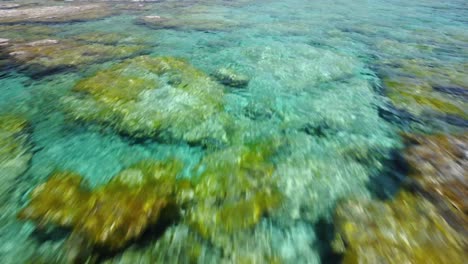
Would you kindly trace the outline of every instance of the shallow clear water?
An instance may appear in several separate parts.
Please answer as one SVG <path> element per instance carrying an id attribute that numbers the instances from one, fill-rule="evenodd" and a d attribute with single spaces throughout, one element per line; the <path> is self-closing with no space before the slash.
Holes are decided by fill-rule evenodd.
<path id="1" fill-rule="evenodd" d="M 116 174 L 140 160 L 152 159 L 162 161 L 175 158 L 184 164 L 177 178 L 194 180 L 199 177 L 209 156 L 219 166 L 241 159 L 236 149 L 252 145 L 277 146 L 267 162 L 273 166 L 272 177 L 282 196 L 281 205 L 255 220 L 255 225 L 233 232 L 214 231 L 205 237 L 197 235 L 189 221 L 184 219 L 171 225 L 160 240 L 154 239 L 144 245 L 137 245 L 100 260 L 119 263 L 187 262 L 187 237 L 197 236 L 201 249 L 196 261 L 203 263 L 236 263 L 249 260 L 258 263 L 278 261 L 286 263 L 333 263 L 340 257 L 331 253 L 330 242 L 333 231 L 333 211 L 337 202 L 354 197 L 391 197 L 396 191 L 404 174 L 396 160 L 403 147 L 401 132 L 455 134 L 465 132 L 467 124 L 468 54 L 468 7 L 465 1 L 379 1 L 310 1 L 290 0 L 285 1 L 164 1 L 142 4 L 101 19 L 81 22 L 36 24 L 20 23 L 25 26 L 45 27 L 51 31 L 37 33 L 1 27 L 0 36 L 18 44 L 47 38 L 65 42 L 87 33 L 117 33 L 117 39 L 108 45 L 116 48 L 129 43 L 142 43 L 148 56 L 171 56 L 185 59 L 196 68 L 210 76 L 223 67 L 230 69 L 250 80 L 245 87 L 222 86 L 222 107 L 193 133 L 204 136 L 202 141 L 192 140 L 188 130 L 177 126 L 179 119 L 188 118 L 183 113 L 167 125 L 170 136 L 134 136 L 130 131 L 119 132 L 115 125 L 97 120 L 86 122 L 68 114 L 66 98 L 78 82 L 125 60 L 117 56 L 60 68 L 38 72 L 32 67 L 22 67 L 26 62 L 0 60 L 0 112 L 24 116 L 28 120 L 33 155 L 25 172 L 6 183 L 11 185 L 3 201 L 0 254 L 3 263 L 26 263 L 29 259 L 42 257 L 46 263 L 59 259 L 66 234 L 36 235 L 33 223 L 18 221 L 15 213 L 28 203 L 31 191 L 54 171 L 73 171 L 83 176 L 92 188 L 104 185 Z M 140 111 L 172 111 L 170 105 L 190 105 L 190 97 L 166 97 L 148 92 L 140 95 Z M 144 16 L 158 16 L 182 20 L 168 28 L 158 28 L 137 21 Z M 100 38 L 84 38 L 86 43 L 98 43 Z M 141 78 L 151 78 L 150 73 L 138 73 Z M 217 214 L 215 209 L 199 213 Z M 197 206 L 185 210 L 201 210 Z"/>

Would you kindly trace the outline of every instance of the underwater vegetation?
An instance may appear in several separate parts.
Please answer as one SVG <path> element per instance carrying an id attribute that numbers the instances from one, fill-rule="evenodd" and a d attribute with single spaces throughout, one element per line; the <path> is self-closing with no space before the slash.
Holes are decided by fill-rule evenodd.
<path id="1" fill-rule="evenodd" d="M 68 241 L 76 244 L 71 246 L 69 260 L 74 262 L 86 252 L 95 247 L 103 248 L 109 251 L 119 249 L 140 236 L 149 227 L 153 226 L 162 219 L 170 219 L 178 216 L 175 193 L 177 186 L 175 177 L 180 167 L 176 162 L 164 164 L 156 162 L 144 161 L 132 166 L 116 175 L 108 184 L 91 191 L 80 175 L 72 172 L 58 172 L 51 175 L 47 181 L 35 188 L 31 194 L 31 201 L 18 215 L 20 219 L 37 221 L 39 227 L 45 228 L 49 225 L 71 228 L 72 232 Z"/>
<path id="2" fill-rule="evenodd" d="M 28 121 L 21 116 L 13 115 L 0 115 L 0 167 L 2 184 L 0 184 L 0 202 L 3 204 L 12 190 L 18 177 L 26 171 L 29 165 L 29 163 L 32 157 L 31 146 L 29 140 L 29 136 L 30 132 L 28 126 Z"/>
<path id="3" fill-rule="evenodd" d="M 91 261 L 104 252 L 119 250 L 141 237 L 147 229 L 154 228 L 159 223 L 169 223 L 181 220 L 180 228 L 189 228 L 192 239 L 203 245 L 202 237 L 224 250 L 226 255 L 230 247 L 229 241 L 231 235 L 250 230 L 259 223 L 262 217 L 279 206 L 281 201 L 281 194 L 272 178 L 273 166 L 264 163 L 266 156 L 272 149 L 267 146 L 252 146 L 231 150 L 227 150 L 222 153 L 215 152 L 203 159 L 197 167 L 203 167 L 203 171 L 195 182 L 175 179 L 182 167 L 180 162 L 172 160 L 166 162 L 146 161 L 139 162 L 121 171 L 108 183 L 91 191 L 81 175 L 71 172 L 56 172 L 49 176 L 48 180 L 32 190 L 30 203 L 18 213 L 21 220 L 32 220 L 37 222 L 38 228 L 45 229 L 51 226 L 69 228 L 71 232 L 65 246 L 68 252 L 66 257 L 67 261 L 78 262 L 86 260 Z M 154 260 L 161 257 L 164 253 L 159 253 L 149 259 Z"/>

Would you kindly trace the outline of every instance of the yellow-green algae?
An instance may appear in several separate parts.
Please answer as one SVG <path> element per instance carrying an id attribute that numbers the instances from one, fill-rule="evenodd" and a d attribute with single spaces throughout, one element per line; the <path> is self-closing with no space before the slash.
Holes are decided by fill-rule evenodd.
<path id="1" fill-rule="evenodd" d="M 202 159 L 193 173 L 200 176 L 194 178 L 191 186 L 187 186 L 187 182 L 179 184 L 185 188 L 179 187 L 179 198 L 183 189 L 187 192 L 192 191 L 193 195 L 184 200 L 184 212 L 180 223 L 169 228 L 160 239 L 152 241 L 150 245 L 144 248 L 132 247 L 121 255 L 106 262 L 107 263 L 165 263 L 176 260 L 180 263 L 260 263 L 280 263 L 280 259 L 275 252 L 264 251 L 252 252 L 253 248 L 245 244 L 254 233 L 267 239 L 261 228 L 260 223 L 264 216 L 280 206 L 282 196 L 272 176 L 274 168 L 268 160 L 273 156 L 276 146 L 263 142 L 213 151 Z"/>
<path id="2" fill-rule="evenodd" d="M 382 82 L 387 90 L 386 93 L 395 106 L 407 109 L 413 113 L 419 115 L 426 109 L 434 110 L 438 112 L 457 115 L 464 118 L 468 118 L 468 115 L 466 111 L 468 105 L 464 102 L 459 102 L 451 100 L 448 98 L 444 98 L 433 91 L 430 85 L 423 81 L 417 81 L 407 78 L 401 78 L 397 79 L 387 78 Z"/>
<path id="3" fill-rule="evenodd" d="M 251 228 L 257 224 L 263 216 L 279 206 L 281 202 L 281 194 L 272 175 L 275 167 L 267 160 L 271 154 L 272 146 L 264 145 L 248 145 L 239 147 L 233 147 L 223 150 L 214 152 L 203 159 L 199 165 L 203 172 L 195 186 L 195 204 L 189 215 L 191 225 L 204 237 L 215 241 L 224 235 L 235 233 Z"/>
<path id="4" fill-rule="evenodd" d="M 15 42 L 31 41 L 41 39 L 50 38 L 51 34 L 52 36 L 56 34 L 61 31 L 55 27 L 50 27 L 41 25 L 14 24 L 16 25 L 0 25 L 0 32 L 1 38 L 5 38 Z"/>
<path id="5" fill-rule="evenodd" d="M 31 194 L 31 202 L 17 214 L 20 219 L 36 221 L 39 227 L 56 226 L 70 228 L 72 232 L 68 240 L 69 255 L 85 255 L 87 259 L 92 256 L 89 250 L 96 247 L 112 251 L 120 249 L 141 236 L 146 229 L 155 225 L 161 221 L 174 220 L 178 214 L 177 184 L 176 177 L 181 168 L 181 163 L 175 160 L 165 162 L 143 161 L 135 164 L 117 174 L 109 183 L 91 191 L 81 176 L 72 172 L 57 172 L 52 174 L 46 182 L 38 186 Z"/>
<path id="6" fill-rule="evenodd" d="M 0 203 L 7 197 L 17 177 L 26 171 L 32 158 L 31 147 L 29 143 L 28 123 L 26 119 L 20 116 L 11 114 L 0 115 L 0 169 L 1 173 L 0 178 L 1 182 L 0 187 Z"/>
<path id="7" fill-rule="evenodd" d="M 351 200 L 338 205 L 335 218 L 337 231 L 337 235 L 334 245 L 336 251 L 344 253 L 343 263 L 393 263 L 397 264 L 404 263 L 434 263 L 446 263 L 449 259 L 450 263 L 459 264 L 465 263 L 468 256 L 466 249 L 466 243 L 465 238 L 450 227 L 438 213 L 435 207 L 423 198 L 406 192 L 401 192 L 394 200 L 385 202 L 366 200 Z"/>
<path id="8" fill-rule="evenodd" d="M 164 134 L 179 139 L 201 140 L 196 137 L 199 133 L 197 129 L 203 128 L 203 123 L 222 110 L 223 106 L 223 91 L 221 87 L 204 73 L 192 66 L 186 60 L 170 57 L 157 57 L 142 56 L 127 60 L 108 69 L 100 71 L 94 75 L 78 83 L 73 89 L 73 93 L 63 99 L 63 104 L 66 110 L 73 118 L 90 122 L 97 122 L 111 125 L 119 131 L 135 136 L 149 137 Z"/>

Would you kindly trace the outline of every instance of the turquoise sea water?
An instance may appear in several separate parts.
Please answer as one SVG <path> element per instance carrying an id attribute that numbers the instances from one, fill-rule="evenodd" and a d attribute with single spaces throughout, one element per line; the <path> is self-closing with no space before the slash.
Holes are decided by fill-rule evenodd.
<path id="1" fill-rule="evenodd" d="M 2 199 L 2 214 L 0 232 L 0 257 L 2 263 L 24 263 L 40 255 L 48 263 L 60 258 L 66 234 L 37 235 L 33 223 L 16 220 L 16 212 L 28 203 L 30 192 L 56 170 L 78 172 L 94 187 L 102 186 L 120 171 L 141 160 L 150 159 L 164 161 L 175 157 L 184 164 L 178 178 L 192 179 L 198 176 L 200 162 L 214 153 L 220 163 L 238 158 L 233 150 L 254 143 L 280 145 L 269 159 L 274 168 L 272 175 L 282 194 L 281 205 L 261 218 L 256 224 L 247 230 L 201 239 L 201 252 L 197 259 L 198 263 L 240 263 L 245 256 L 255 263 L 264 263 L 265 256 L 273 256 L 285 263 L 335 263 L 340 257 L 331 253 L 330 242 L 333 231 L 333 211 L 337 202 L 354 197 L 391 197 L 398 187 L 405 170 L 399 166 L 398 157 L 403 147 L 401 133 L 461 133 L 466 130 L 468 74 L 468 7 L 466 1 L 396 1 L 365 0 L 309 1 L 298 0 L 276 1 L 159 1 L 96 20 L 82 22 L 34 24 L 48 28 L 50 32 L 35 35 L 27 32 L 2 29 L 0 38 L 37 40 L 48 39 L 67 41 L 86 33 L 116 33 L 119 39 L 109 44 L 116 47 L 133 41 L 146 45 L 144 53 L 150 56 L 171 56 L 185 59 L 196 68 L 210 76 L 222 68 L 229 68 L 250 80 L 245 87 L 223 86 L 223 105 L 218 114 L 229 117 L 229 128 L 218 120 L 209 120 L 196 131 L 211 139 L 202 143 L 186 140 L 188 132 L 182 129 L 180 137 L 138 137 L 128 133 L 120 133 L 112 125 L 75 120 L 66 115 L 64 100 L 78 82 L 126 59 L 116 58 L 37 74 L 12 62 L 0 63 L 0 112 L 25 116 L 29 123 L 32 157 L 25 172 L 3 184 L 10 186 Z M 121 263 L 145 263 L 145 254 L 162 263 L 185 263 L 187 234 L 195 231 L 183 221 L 169 227 L 161 240 L 133 246 L 101 261 Z M 188 103 L 189 97 L 165 98 L 147 94 L 145 109 L 161 108 L 164 112 Z M 142 16 L 159 16 L 176 20 L 177 24 L 163 29 L 140 22 Z M 401 84 L 395 93 L 391 84 L 392 80 Z M 99 38 L 86 40 L 90 43 L 99 42 Z"/>

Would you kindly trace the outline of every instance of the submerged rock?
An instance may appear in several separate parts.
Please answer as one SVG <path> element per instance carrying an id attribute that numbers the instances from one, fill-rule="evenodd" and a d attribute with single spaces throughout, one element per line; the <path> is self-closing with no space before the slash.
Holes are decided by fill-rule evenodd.
<path id="1" fill-rule="evenodd" d="M 145 161 L 136 164 L 124 170 L 114 177 L 109 183 L 94 190 L 89 189 L 81 176 L 72 172 L 54 172 L 47 181 L 37 187 L 32 193 L 30 202 L 18 215 L 19 219 L 35 221 L 42 228 L 52 225 L 71 229 L 72 233 L 68 240 L 69 254 L 72 259 L 84 257 L 89 258 L 93 249 L 103 249 L 107 251 L 119 250 L 138 238 L 149 228 L 153 227 L 159 223 L 174 220 L 178 214 L 176 193 L 177 183 L 175 177 L 182 167 L 176 162 L 159 162 Z"/>
<path id="2" fill-rule="evenodd" d="M 3 9 L 13 9 L 18 8 L 22 6 L 21 4 L 7 3 L 1 3 L 0 6 L 0 10 Z"/>
<path id="3" fill-rule="evenodd" d="M 212 74 L 215 79 L 221 83 L 225 85 L 233 87 L 240 88 L 247 86 L 250 80 L 249 77 L 243 74 L 239 73 L 232 69 L 228 68 L 221 68 Z"/>
<path id="4" fill-rule="evenodd" d="M 13 115 L 2 115 L 0 118 L 0 169 L 1 173 L 0 178 L 1 183 L 0 186 L 0 202 L 3 203 L 5 198 L 7 199 L 17 179 L 17 177 L 24 173 L 29 167 L 29 163 L 32 157 L 31 147 L 28 142 L 29 142 L 28 127 L 27 121 L 21 117 Z"/>
<path id="5" fill-rule="evenodd" d="M 39 22 L 66 22 L 92 20 L 105 17 L 113 14 L 112 9 L 108 6 L 97 4 L 84 4 L 86 5 L 66 6 L 51 6 L 10 9 L 0 9 L 0 23 L 16 23 Z"/>
<path id="6" fill-rule="evenodd" d="M 160 238 L 144 248 L 138 247 L 132 247 L 126 250 L 120 255 L 104 261 L 103 264 L 109 264 L 113 263 L 118 264 L 132 264 L 137 263 L 141 264 L 164 263 L 208 263 L 212 264 L 219 263 L 221 256 L 221 252 L 210 246 L 207 242 L 202 239 L 187 226 L 182 224 L 179 224 L 174 226 L 169 227 Z"/>
<path id="7" fill-rule="evenodd" d="M 95 43 L 107 45 L 114 45 L 118 44 L 123 45 L 133 44 L 140 45 L 146 44 L 143 39 L 134 38 L 127 34 L 123 33 L 98 32 L 87 32 L 89 33 L 84 33 L 76 35 L 70 36 L 73 40 L 86 43 Z"/>
<path id="8" fill-rule="evenodd" d="M 3 38 L 7 38 L 16 43 L 20 42 L 24 42 L 36 40 L 49 38 L 54 35 L 61 31 L 57 28 L 34 24 L 20 24 L 18 25 L 0 25 L 0 36 Z"/>
<path id="9" fill-rule="evenodd" d="M 219 136 L 212 129 L 218 128 L 206 125 L 214 115 L 221 111 L 223 107 L 223 89 L 205 74 L 192 66 L 184 60 L 170 57 L 153 57 L 143 56 L 125 61 L 108 69 L 100 71 L 94 75 L 78 83 L 73 89 L 73 94 L 63 99 L 65 109 L 73 118 L 91 122 L 97 122 L 111 125 L 119 131 L 138 137 L 149 137 L 158 136 L 197 142 L 212 136 L 223 137 L 222 127 Z"/>
<path id="10" fill-rule="evenodd" d="M 274 168 L 267 160 L 271 154 L 272 147 L 267 145 L 255 145 L 240 147 L 232 147 L 225 150 L 212 153 L 204 158 L 199 165 L 203 172 L 195 186 L 195 205 L 190 209 L 189 218 L 190 225 L 203 237 L 210 240 L 213 244 L 224 248 L 232 235 L 249 230 L 259 223 L 262 218 L 280 205 L 282 197 L 275 180 L 272 176 Z"/>
<path id="11" fill-rule="evenodd" d="M 427 111 L 435 111 L 447 114 L 457 115 L 463 118 L 468 118 L 467 107 L 467 102 L 454 100 L 434 92 L 431 86 L 426 82 L 409 78 L 397 78 L 399 79 L 392 78 L 388 78 L 384 80 L 384 86 L 386 89 L 386 93 L 394 105 L 400 108 L 408 109 L 412 114 L 421 115 Z"/>
<path id="12" fill-rule="evenodd" d="M 449 223 L 456 229 L 466 233 L 468 225 L 468 202 L 466 198 L 468 195 L 468 176 L 467 172 L 468 164 L 468 135 L 464 134 L 459 136 L 441 135 L 424 136 L 422 135 L 407 135 L 406 140 L 408 145 L 405 152 L 405 157 L 410 167 L 410 178 L 424 194 L 429 196 Z"/>
<path id="13" fill-rule="evenodd" d="M 146 47 L 141 45 L 126 45 L 116 46 L 97 44 L 84 44 L 66 40 L 46 39 L 26 43 L 14 44 L 7 49 L 10 59 L 14 63 L 18 65 L 32 75 L 39 75 L 50 71 L 54 71 L 66 68 L 74 68 L 86 66 L 98 62 L 119 58 L 125 58 L 140 53 L 144 52 Z"/>
<path id="14" fill-rule="evenodd" d="M 423 123 L 438 127 L 439 120 L 446 123 L 442 126 L 449 124 L 456 126 L 463 127 L 468 119 L 468 104 L 466 95 L 468 92 L 468 80 L 464 71 L 467 66 L 465 62 L 451 61 L 442 61 L 431 59 L 403 59 L 401 53 L 395 57 L 384 59 L 379 59 L 380 62 L 377 69 L 383 80 L 384 91 L 392 103 L 396 107 L 407 111 L 421 119 L 430 116 Z M 414 57 L 415 51 L 404 51 L 404 53 L 413 54 L 409 57 Z M 399 54 L 401 52 L 401 48 L 407 46 L 406 42 L 403 46 L 396 49 Z M 448 119 L 444 116 L 449 116 L 454 117 Z M 424 57 L 428 56 L 426 51 Z M 458 117 L 461 121 L 456 120 Z"/>
<path id="15" fill-rule="evenodd" d="M 231 28 L 239 26 L 238 22 L 222 17 L 211 17 L 208 15 L 203 13 L 197 14 L 198 13 L 192 14 L 184 14 L 172 17 L 163 17 L 155 15 L 149 16 L 143 16 L 136 20 L 136 23 L 144 25 L 154 29 L 167 29 L 186 30 L 209 31 L 223 31 L 230 30 Z"/>
<path id="16" fill-rule="evenodd" d="M 340 204 L 337 209 L 335 218 L 337 235 L 334 245 L 335 250 L 344 253 L 343 263 L 446 263 L 446 262 L 463 264 L 468 256 L 466 252 L 466 240 L 448 225 L 431 204 L 420 197 L 402 192 L 392 201 L 385 202 L 366 200 L 353 200 Z"/>

